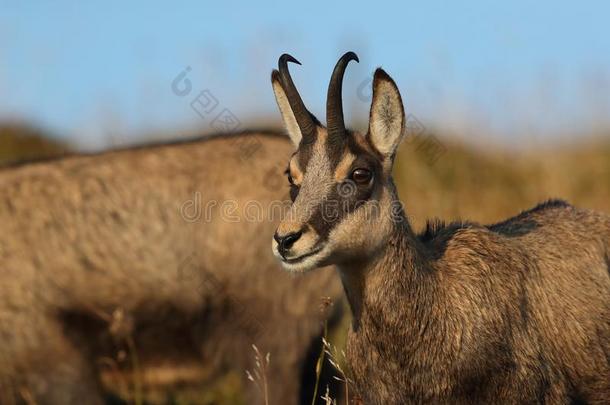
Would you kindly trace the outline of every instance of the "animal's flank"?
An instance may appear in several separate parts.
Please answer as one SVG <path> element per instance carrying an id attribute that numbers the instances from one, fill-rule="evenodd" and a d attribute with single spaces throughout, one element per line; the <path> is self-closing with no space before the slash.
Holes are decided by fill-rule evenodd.
<path id="1" fill-rule="evenodd" d="M 317 310 L 320 294 L 337 298 L 342 291 L 332 272 L 321 273 L 319 278 L 297 280 L 281 272 L 260 233 L 271 233 L 275 225 L 270 216 L 258 221 L 246 220 L 243 208 L 247 201 L 255 201 L 265 208 L 286 198 L 280 186 L 285 157 L 292 153 L 288 141 L 274 134 L 250 132 L 155 146 L 130 148 L 88 155 L 78 155 L 0 170 L 0 277 L 0 336 L 7 337 L 0 346 L 0 403 L 5 386 L 26 387 L 38 404 L 100 404 L 102 393 L 97 374 L 98 357 L 116 353 L 116 330 L 131 330 L 143 367 L 162 361 L 172 361 L 175 348 L 189 352 L 192 359 L 222 359 L 206 371 L 234 369 L 240 375 L 252 366 L 246 348 L 255 343 L 273 355 L 270 373 L 287 379 L 270 394 L 274 403 L 298 404 L 300 364 L 312 340 L 320 334 L 322 316 Z M 226 219 L 215 204 L 236 202 L 235 222 Z M 256 394 L 253 389 L 245 395 L 250 403 Z M 258 145 L 253 155 L 243 145 Z M 290 307 L 276 304 L 292 300 Z"/>

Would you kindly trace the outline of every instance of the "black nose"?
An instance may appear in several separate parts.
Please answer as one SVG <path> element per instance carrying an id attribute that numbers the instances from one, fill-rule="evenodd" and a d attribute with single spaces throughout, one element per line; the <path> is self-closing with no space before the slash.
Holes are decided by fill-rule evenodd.
<path id="1" fill-rule="evenodd" d="M 278 244 L 278 250 L 281 256 L 285 258 L 286 253 L 301 236 L 303 232 L 299 231 L 299 232 L 290 233 L 284 236 L 280 236 L 277 232 L 274 234 L 274 238 Z"/>

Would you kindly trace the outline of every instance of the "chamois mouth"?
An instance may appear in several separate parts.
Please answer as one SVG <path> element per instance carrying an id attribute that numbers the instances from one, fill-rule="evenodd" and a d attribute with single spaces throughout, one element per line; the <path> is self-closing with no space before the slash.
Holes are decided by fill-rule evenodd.
<path id="1" fill-rule="evenodd" d="M 315 248 L 309 252 L 298 257 L 294 258 L 286 258 L 282 257 L 281 259 L 283 263 L 290 264 L 297 264 L 302 262 L 306 259 L 317 254 L 318 253 L 323 249 L 323 246 L 317 246 L 319 247 Z"/>
<path id="2" fill-rule="evenodd" d="M 279 260 L 284 270 L 293 273 L 305 273 L 319 267 L 319 263 L 323 260 L 324 252 L 327 245 L 325 243 L 317 245 L 310 251 L 297 257 L 289 258 L 283 258 L 275 248 L 274 253 Z"/>

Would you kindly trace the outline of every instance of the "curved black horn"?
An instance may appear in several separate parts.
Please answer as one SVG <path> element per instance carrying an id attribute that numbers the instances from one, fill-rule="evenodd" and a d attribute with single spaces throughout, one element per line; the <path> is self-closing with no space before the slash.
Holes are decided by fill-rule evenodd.
<path id="1" fill-rule="evenodd" d="M 310 137 L 315 135 L 315 123 L 311 115 L 305 106 L 294 84 L 289 72 L 287 64 L 291 62 L 301 65 L 301 63 L 289 54 L 282 54 L 279 59 L 278 64 L 280 76 L 288 101 L 293 112 L 303 137 Z"/>
<path id="2" fill-rule="evenodd" d="M 342 85 L 344 73 L 348 63 L 352 60 L 359 62 L 357 55 L 353 52 L 347 52 L 339 59 L 333 71 L 328 88 L 327 99 L 327 127 L 329 136 L 333 137 L 338 136 L 344 136 L 345 128 L 342 104 Z"/>

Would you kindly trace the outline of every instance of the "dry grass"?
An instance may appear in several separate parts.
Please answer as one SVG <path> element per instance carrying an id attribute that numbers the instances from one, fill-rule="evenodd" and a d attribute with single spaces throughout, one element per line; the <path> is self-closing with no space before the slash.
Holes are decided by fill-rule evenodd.
<path id="1" fill-rule="evenodd" d="M 251 345 L 254 351 L 255 367 L 252 372 L 246 370 L 246 373 L 248 380 L 255 384 L 262 396 L 264 405 L 269 405 L 269 394 L 268 371 L 270 360 L 270 352 L 263 356 L 256 345 Z"/>
<path id="2" fill-rule="evenodd" d="M 443 219 L 467 219 L 485 223 L 494 222 L 513 215 L 549 198 L 562 198 L 576 206 L 610 212 L 610 137 L 589 142 L 537 151 L 510 151 L 492 150 L 480 151 L 463 144 L 453 144 L 447 141 L 441 141 L 446 149 L 434 162 L 413 144 L 406 142 L 398 153 L 394 175 L 401 199 L 415 228 L 421 230 L 427 218 L 436 217 Z"/>

